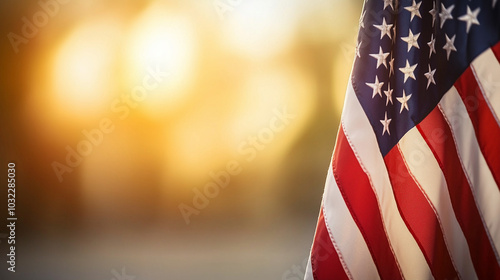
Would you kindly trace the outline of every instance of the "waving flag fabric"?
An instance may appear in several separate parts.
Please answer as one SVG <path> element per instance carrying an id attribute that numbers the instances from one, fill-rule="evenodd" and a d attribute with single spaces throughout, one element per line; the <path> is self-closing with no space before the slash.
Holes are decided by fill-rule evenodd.
<path id="1" fill-rule="evenodd" d="M 349 82 L 337 140 L 328 174 L 315 236 L 313 242 L 305 279 L 500 279 L 500 8 L 496 0 L 433 1 L 429 0 L 366 0 L 362 11 L 354 64 Z"/>

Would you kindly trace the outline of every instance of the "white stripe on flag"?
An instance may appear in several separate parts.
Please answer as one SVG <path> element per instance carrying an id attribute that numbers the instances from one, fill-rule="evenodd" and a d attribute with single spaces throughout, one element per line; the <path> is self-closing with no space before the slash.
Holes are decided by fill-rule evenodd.
<path id="1" fill-rule="evenodd" d="M 327 175 L 325 191 L 323 199 L 323 209 L 325 224 L 332 238 L 332 243 L 338 248 L 341 261 L 345 267 L 347 276 L 353 279 L 379 279 L 377 269 L 365 241 L 354 220 L 353 219 L 334 178 L 332 168 L 330 167 Z"/>
<path id="2" fill-rule="evenodd" d="M 487 103 L 492 111 L 494 117 L 500 126 L 500 121 L 498 116 L 500 113 L 500 95 L 498 94 L 500 91 L 500 66 L 496 57 L 491 49 L 485 51 L 474 60 L 471 65 L 471 68 L 476 78 Z"/>
<path id="3" fill-rule="evenodd" d="M 312 274 L 311 257 L 309 256 L 305 272 L 304 280 L 314 280 L 313 274 Z"/>
<path id="4" fill-rule="evenodd" d="M 455 215 L 449 195 L 445 178 L 437 161 L 428 145 L 416 127 L 414 127 L 403 136 L 399 143 L 400 150 L 411 174 L 435 210 L 442 229 L 448 250 L 461 279 L 478 279 L 471 259 L 467 242 Z"/>
<path id="5" fill-rule="evenodd" d="M 376 137 L 370 124 L 355 94 L 350 77 L 349 81 L 342 116 L 342 123 L 346 135 L 349 139 L 353 149 L 360 160 L 361 165 L 369 175 L 374 190 L 380 206 L 382 216 L 388 237 L 396 258 L 400 265 L 403 274 L 406 279 L 433 279 L 432 274 L 423 254 L 414 238 L 408 229 L 399 213 L 387 171 L 385 171 L 385 163 L 379 150 Z M 361 266 L 357 269 L 363 269 Z"/>
<path id="6" fill-rule="evenodd" d="M 442 112 L 450 126 L 462 166 L 471 186 L 472 191 L 477 205 L 486 227 L 496 255 L 497 261 L 500 263 L 498 252 L 500 248 L 500 225 L 498 213 L 498 205 L 500 205 L 500 193 L 489 168 L 479 147 L 472 123 L 469 117 L 465 106 L 460 96 L 455 87 L 452 87 L 443 97 L 438 106 Z"/>

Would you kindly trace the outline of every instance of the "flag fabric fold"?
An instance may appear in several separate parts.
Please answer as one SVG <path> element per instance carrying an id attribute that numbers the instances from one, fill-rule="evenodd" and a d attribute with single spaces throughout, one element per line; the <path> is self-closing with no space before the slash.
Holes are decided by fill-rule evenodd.
<path id="1" fill-rule="evenodd" d="M 500 279 L 500 15 L 500 8 L 496 0 L 442 1 L 410 0 L 366 0 L 361 15 L 354 64 L 349 81 L 336 143 L 328 173 L 315 235 L 305 276 L 305 280 L 344 279 Z"/>

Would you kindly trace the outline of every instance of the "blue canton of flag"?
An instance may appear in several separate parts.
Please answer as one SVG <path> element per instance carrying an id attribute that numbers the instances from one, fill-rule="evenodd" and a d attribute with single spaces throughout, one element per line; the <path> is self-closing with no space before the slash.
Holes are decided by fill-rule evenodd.
<path id="1" fill-rule="evenodd" d="M 391 148 L 395 146 L 401 137 L 430 113 L 461 74 L 469 65 L 475 57 L 499 41 L 498 10 L 492 8 L 496 1 L 404 1 L 395 9 L 393 1 L 367 1 L 362 16 L 352 80 L 356 93 L 374 129 L 383 155 L 387 154 Z M 408 2 L 412 5 L 402 5 Z"/>

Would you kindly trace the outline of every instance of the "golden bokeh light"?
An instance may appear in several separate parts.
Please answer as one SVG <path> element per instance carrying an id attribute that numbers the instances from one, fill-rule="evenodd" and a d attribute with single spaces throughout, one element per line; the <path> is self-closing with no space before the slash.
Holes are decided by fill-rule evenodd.
<path id="1" fill-rule="evenodd" d="M 294 38 L 295 26 L 299 17 L 299 3 L 296 1 L 280 1 L 254 0 L 252 1 L 241 1 L 228 16 L 223 26 L 226 32 L 225 38 L 232 49 L 253 58 L 268 58 L 284 52 L 290 47 Z M 279 15 L 279 20 L 276 19 Z"/>
<path id="2" fill-rule="evenodd" d="M 292 65 L 287 65 L 284 67 L 272 67 L 255 69 L 248 77 L 242 88 L 241 98 L 236 106 L 237 117 L 231 119 L 231 123 L 232 131 L 231 135 L 234 145 L 241 141 L 250 134 L 255 133 L 265 127 L 269 126 L 269 121 L 273 116 L 276 110 L 283 111 L 285 107 L 289 113 L 295 115 L 290 126 L 285 132 L 289 134 L 283 138 L 293 141 L 295 137 L 293 137 L 309 119 L 310 115 L 315 104 L 314 97 L 310 95 L 315 89 L 311 78 L 305 73 Z"/>
<path id="3" fill-rule="evenodd" d="M 34 271 L 29 276 L 19 275 L 22 279 L 111 279 L 123 267 L 138 279 L 282 279 L 308 256 L 336 131 L 353 55 L 340 48 L 352 49 L 362 3 L 344 0 L 207 0 L 108 0 L 34 0 L 30 1 L 5 1 L 0 12 L 4 35 L 12 32 L 22 35 L 25 22 L 47 15 L 49 20 L 15 53 L 6 38 L 3 53 L 2 110 L 6 116 L 0 139 L 8 157 L 19 166 L 19 210 L 22 214 L 23 262 L 19 272 Z M 195 209 L 188 223 L 181 204 Z"/>
<path id="4" fill-rule="evenodd" d="M 56 100 L 62 108 L 67 110 L 67 114 L 83 117 L 91 115 L 102 114 L 107 108 L 116 88 L 116 73 L 114 69 L 118 57 L 116 51 L 120 44 L 120 23 L 112 19 L 105 19 L 83 23 L 74 29 L 57 50 L 54 59 L 52 72 L 53 90 Z"/>
<path id="5" fill-rule="evenodd" d="M 183 118 L 177 119 L 175 123 L 166 127 L 166 137 L 165 141 L 168 145 L 165 154 L 166 166 L 175 166 L 175 175 L 185 181 L 200 180 L 207 176 L 208 172 L 215 168 L 223 167 L 228 161 L 233 159 L 242 160 L 247 156 L 244 150 L 254 149 L 250 139 L 257 137 L 265 131 L 269 134 L 263 143 L 256 148 L 255 152 L 259 158 L 266 158 L 261 164 L 271 167 L 279 163 L 288 152 L 291 146 L 302 132 L 312 113 L 315 101 L 310 95 L 315 89 L 311 78 L 305 73 L 291 66 L 283 67 L 268 66 L 250 69 L 250 74 L 235 93 L 227 93 L 231 96 L 215 96 Z M 280 131 L 273 131 L 271 121 L 277 117 Z M 282 121 L 283 115 L 287 116 L 294 115 L 289 120 Z M 266 147 L 261 151 L 260 146 Z"/>
<path id="6" fill-rule="evenodd" d="M 125 56 L 126 65 L 125 69 L 126 83 L 127 88 L 131 88 L 142 83 L 143 78 L 151 71 L 159 70 L 168 73 L 168 77 L 161 82 L 158 87 L 154 89 L 142 105 L 146 113 L 155 116 L 160 115 L 179 105 L 185 97 L 187 90 L 192 83 L 195 70 L 197 44 L 192 20 L 185 15 L 168 9 L 160 2 L 155 2 L 143 11 L 134 21 L 127 42 Z"/>

